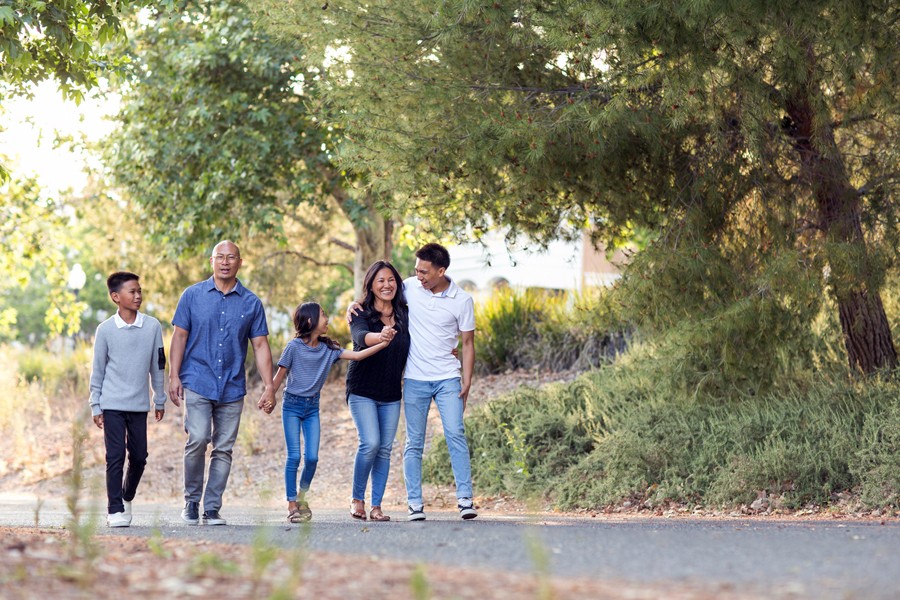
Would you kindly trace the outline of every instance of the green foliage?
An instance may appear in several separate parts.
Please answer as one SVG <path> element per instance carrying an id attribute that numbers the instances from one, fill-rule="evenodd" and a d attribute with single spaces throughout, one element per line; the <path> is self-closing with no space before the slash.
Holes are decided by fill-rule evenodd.
<path id="1" fill-rule="evenodd" d="M 863 502 L 871 506 L 898 505 L 897 423 L 900 416 L 900 384 L 895 380 L 872 380 L 867 385 L 821 376 L 813 380 L 784 378 L 764 394 L 731 392 L 694 394 L 675 387 L 665 375 L 660 376 L 653 353 L 639 347 L 626 357 L 566 385 L 556 384 L 540 390 L 525 388 L 475 409 L 465 421 L 473 462 L 473 477 L 482 493 L 506 492 L 521 497 L 542 496 L 562 508 L 598 508 L 628 500 L 636 505 L 655 506 L 671 501 L 712 506 L 734 506 L 752 501 L 763 490 L 787 507 L 830 502 L 833 494 L 846 490 L 862 490 Z M 440 439 L 426 459 L 425 474 L 434 481 L 446 482 L 451 472 L 445 443 Z"/>
<path id="2" fill-rule="evenodd" d="M 536 332 L 537 323 L 541 320 L 541 306 L 544 299 L 541 294 L 532 291 L 520 292 L 507 288 L 495 290 L 489 298 L 477 306 L 476 322 L 479 324 L 476 342 L 476 366 L 489 373 L 529 366 L 526 358 L 530 348 L 538 343 Z"/>
<path id="3" fill-rule="evenodd" d="M 331 154 L 341 129 L 328 122 L 329 110 L 318 103 L 316 92 L 320 83 L 319 72 L 302 63 L 303 48 L 294 41 L 275 39 L 257 27 L 244 2 L 222 0 L 215 2 L 184 2 L 179 11 L 157 14 L 137 29 L 131 51 L 134 66 L 128 83 L 122 86 L 123 104 L 118 119 L 121 127 L 110 138 L 104 155 L 113 177 L 140 209 L 135 212 L 161 254 L 174 259 L 205 251 L 218 239 L 263 242 L 269 252 L 261 255 L 268 269 L 291 270 L 301 267 L 306 278 L 305 293 L 338 295 L 328 284 L 346 279 L 340 268 L 348 268 L 360 287 L 365 268 L 376 259 L 384 257 L 391 230 L 387 218 L 377 210 L 371 192 L 355 185 L 361 175 L 334 167 Z M 272 282 L 276 275 L 260 273 L 259 280 Z M 347 250 L 355 254 L 355 262 L 347 259 Z M 340 240 L 348 232 L 355 240 Z"/>
<path id="4" fill-rule="evenodd" d="M 427 570 L 423 564 L 418 564 L 410 577 L 410 585 L 412 596 L 415 600 L 429 600 L 432 596 L 431 589 L 427 577 Z"/>
<path id="5" fill-rule="evenodd" d="M 0 79 L 15 93 L 27 94 L 28 85 L 52 78 L 57 79 L 64 96 L 77 101 L 83 97 L 83 91 L 96 85 L 102 72 L 121 66 L 123 58 L 111 50 L 109 43 L 125 34 L 120 20 L 130 9 L 143 6 L 150 2 L 115 0 L 100 3 L 85 1 L 31 0 L 4 1 L 0 2 Z"/>
<path id="6" fill-rule="evenodd" d="M 555 370 L 586 369 L 612 359 L 619 352 L 624 350 L 624 336 L 620 331 L 627 328 L 618 316 L 611 293 L 604 289 L 593 289 L 577 294 L 558 294 L 532 289 L 523 291 L 505 288 L 494 290 L 490 297 L 476 305 L 476 368 L 485 373 L 496 373 L 519 368 L 535 368 Z"/>
<path id="7" fill-rule="evenodd" d="M 476 5 L 464 0 L 441 3 L 374 1 L 361 11 L 353 2 L 260 1 L 253 4 L 268 28 L 304 43 L 306 60 L 324 71 L 323 95 L 342 110 L 336 118 L 351 135 L 339 149 L 343 164 L 375 173 L 371 186 L 391 193 L 391 208 L 418 215 L 439 214 L 450 231 L 476 235 L 499 224 L 543 240 L 579 234 L 584 227 L 612 248 L 644 229 L 655 233 L 649 256 L 630 268 L 643 283 L 633 284 L 634 312 L 659 329 L 676 327 L 677 338 L 696 331 L 699 376 L 712 371 L 724 381 L 765 376 L 779 352 L 759 352 L 752 325 L 757 320 L 803 346 L 823 295 L 831 295 L 844 315 L 861 314 L 859 320 L 841 322 L 850 366 L 868 373 L 898 365 L 888 323 L 878 301 L 885 271 L 900 258 L 897 188 L 900 61 L 896 60 L 897 21 L 890 3 L 880 0 L 781 4 L 731 1 L 647 3 L 606 2 L 507 0 Z M 854 349 L 879 340 L 869 354 Z"/>
<path id="8" fill-rule="evenodd" d="M 256 233 L 279 236 L 285 212 L 291 207 L 321 197 L 320 169 L 328 162 L 322 146 L 329 143 L 327 133 L 316 128 L 316 116 L 308 111 L 306 96 L 313 77 L 298 66 L 299 49 L 288 43 L 278 43 L 255 29 L 242 3 L 225 1 L 212 3 L 185 3 L 183 11 L 158 14 L 135 33 L 132 53 L 135 64 L 119 117 L 121 128 L 112 135 L 106 156 L 117 182 L 127 188 L 144 210 L 144 223 L 164 251 L 178 256 L 207 250 L 214 241 Z"/>
<path id="9" fill-rule="evenodd" d="M 464 0 L 446 2 L 437 8 L 426 2 L 373 2 L 362 12 L 352 2 L 329 2 L 326 8 L 311 0 L 267 1 L 253 3 L 266 27 L 305 44 L 308 60 L 328 73 L 327 95 L 344 110 L 340 117 L 354 133 L 341 152 L 348 164 L 367 167 L 382 175 L 373 183 L 404 194 L 410 204 L 425 211 L 459 210 L 464 223 L 509 223 L 515 230 L 558 235 L 561 221 L 583 225 L 592 216 L 597 233 L 607 238 L 626 235 L 636 223 L 660 224 L 663 210 L 693 196 L 701 200 L 722 170 L 704 147 L 736 159 L 729 119 L 751 146 L 779 131 L 770 125 L 782 117 L 777 103 L 809 76 L 826 78 L 830 89 L 855 91 L 854 100 L 845 102 L 837 92 L 823 102 L 856 117 L 876 107 L 897 108 L 886 81 L 896 81 L 898 71 L 890 43 L 896 28 L 883 1 L 774 6 L 757 3 L 659 3 L 651 6 L 610 3 L 559 2 L 549 11 L 543 2 L 502 1 L 476 6 Z M 803 39 L 812 45 L 817 64 L 804 65 Z M 767 186 L 765 174 L 748 170 L 745 176 Z M 873 125 L 861 120 L 849 136 Z M 826 67 L 836 57 L 841 70 Z"/>
<path id="10" fill-rule="evenodd" d="M 18 372 L 25 382 L 40 382 L 42 388 L 49 394 L 74 396 L 86 399 L 89 392 L 89 382 L 92 357 L 92 348 L 90 344 L 79 343 L 73 352 L 59 352 L 42 349 L 32 349 L 18 354 Z"/>
<path id="11" fill-rule="evenodd" d="M 895 402 L 879 411 L 872 411 L 865 416 L 861 436 L 861 442 L 855 453 L 849 457 L 851 471 L 861 482 L 861 494 L 863 502 L 872 506 L 900 506 L 900 403 Z"/>
<path id="12" fill-rule="evenodd" d="M 240 566 L 233 561 L 223 560 L 219 554 L 210 551 L 206 551 L 192 557 L 191 561 L 187 567 L 187 572 L 190 576 L 199 578 L 205 576 L 210 572 L 219 573 L 223 575 L 234 575 L 241 572 Z"/>
<path id="13" fill-rule="evenodd" d="M 0 297 L 3 303 L 0 307 L 0 339 L 15 339 L 19 333 L 17 323 L 20 305 L 13 300 L 32 282 L 32 276 L 38 275 L 38 282 L 46 291 L 46 296 L 38 301 L 45 307 L 38 317 L 44 321 L 42 329 L 53 334 L 72 334 L 79 330 L 81 313 L 84 307 L 66 286 L 70 267 L 67 256 L 72 244 L 69 221 L 63 217 L 63 209 L 60 203 L 45 197 L 34 179 L 7 181 L 0 186 L 0 277 Z"/>

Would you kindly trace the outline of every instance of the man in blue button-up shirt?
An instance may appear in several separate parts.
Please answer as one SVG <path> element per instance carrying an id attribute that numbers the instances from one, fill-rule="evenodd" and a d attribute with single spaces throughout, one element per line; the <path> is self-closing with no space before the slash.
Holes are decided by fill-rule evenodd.
<path id="1" fill-rule="evenodd" d="M 259 298 L 241 284 L 236 275 L 242 264 L 239 248 L 226 239 L 215 246 L 209 261 L 214 271 L 212 277 L 187 288 L 179 300 L 173 320 L 174 332 L 170 347 L 170 375 L 168 387 L 169 396 L 176 405 L 185 402 L 185 429 L 188 436 L 184 452 L 184 486 L 185 506 L 181 516 L 188 524 L 199 524 L 199 505 L 202 498 L 204 506 L 203 523 L 210 525 L 227 524 L 219 513 L 232 462 L 232 449 L 237 437 L 246 389 L 245 364 L 248 342 L 252 343 L 257 367 L 264 385 L 260 405 L 274 405 L 272 359 L 264 308 Z M 212 448 L 205 490 L 206 450 L 211 440 Z"/>

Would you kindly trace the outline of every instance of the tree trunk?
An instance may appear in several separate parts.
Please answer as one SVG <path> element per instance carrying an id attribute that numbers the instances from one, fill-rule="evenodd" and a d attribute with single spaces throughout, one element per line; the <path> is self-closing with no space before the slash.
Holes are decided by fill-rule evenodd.
<path id="1" fill-rule="evenodd" d="M 344 188 L 337 186 L 332 193 L 346 216 L 353 226 L 356 237 L 356 244 L 353 268 L 354 274 L 354 293 L 355 299 L 361 297 L 365 274 L 372 263 L 378 260 L 389 260 L 392 249 L 393 221 L 386 219 L 378 209 L 374 197 L 368 192 L 360 201 L 351 197 Z"/>
<path id="2" fill-rule="evenodd" d="M 816 116 L 810 96 L 811 85 L 809 89 L 796 93 L 788 100 L 787 111 L 790 118 L 790 134 L 799 153 L 802 177 L 813 193 L 817 206 L 820 226 L 826 237 L 826 255 L 830 271 L 829 280 L 837 300 L 844 341 L 851 369 L 870 374 L 885 368 L 895 369 L 899 363 L 889 324 L 878 290 L 870 288 L 869 277 L 872 266 L 861 225 L 859 196 L 851 184 L 835 141 L 833 130 L 829 123 L 816 123 Z"/>

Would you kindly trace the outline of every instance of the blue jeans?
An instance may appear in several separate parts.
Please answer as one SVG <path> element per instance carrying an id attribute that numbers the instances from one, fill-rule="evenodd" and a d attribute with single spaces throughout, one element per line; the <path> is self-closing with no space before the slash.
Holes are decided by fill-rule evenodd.
<path id="1" fill-rule="evenodd" d="M 419 506 L 423 504 L 422 493 L 422 461 L 428 412 L 433 399 L 439 411 L 446 440 L 457 490 L 457 498 L 469 498 L 473 497 L 471 476 L 470 457 L 463 422 L 463 402 L 459 395 L 461 391 L 461 378 L 453 378 L 437 381 L 425 381 L 405 379 L 403 392 L 404 412 L 406 423 L 406 441 L 403 455 L 404 475 L 409 506 Z"/>
<path id="2" fill-rule="evenodd" d="M 205 511 L 219 511 L 231 468 L 233 447 L 236 440 L 243 408 L 243 399 L 237 401 L 224 403 L 206 398 L 185 387 L 184 392 L 185 411 L 184 416 L 184 427 L 188 437 L 184 452 L 184 496 L 186 501 L 200 502 L 202 496 Z M 206 485 L 204 491 L 204 473 L 206 465 L 206 449 L 211 442 L 212 448 Z"/>
<path id="3" fill-rule="evenodd" d="M 282 418 L 287 454 L 285 469 L 285 479 L 286 497 L 288 501 L 296 501 L 298 497 L 297 476 L 301 458 L 301 432 L 302 430 L 304 463 L 299 482 L 300 492 L 305 494 L 309 489 L 317 467 L 320 438 L 319 394 L 309 397 L 301 397 L 285 391 L 283 396 L 282 411 Z"/>
<path id="4" fill-rule="evenodd" d="M 349 408 L 358 432 L 359 443 L 354 464 L 352 499 L 364 500 L 368 481 L 371 473 L 372 487 L 371 506 L 381 506 L 390 468 L 391 451 L 400 416 L 400 401 L 382 402 L 354 394 L 349 394 L 348 399 Z"/>

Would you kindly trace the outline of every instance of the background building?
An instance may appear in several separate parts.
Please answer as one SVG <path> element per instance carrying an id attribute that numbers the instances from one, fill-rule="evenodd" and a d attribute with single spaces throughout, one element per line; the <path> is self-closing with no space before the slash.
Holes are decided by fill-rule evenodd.
<path id="1" fill-rule="evenodd" d="M 585 233 L 580 240 L 572 242 L 555 241 L 544 249 L 524 238 L 520 239 L 513 247 L 507 248 L 502 233 L 490 233 L 483 238 L 482 243 L 448 246 L 451 258 L 448 275 L 466 290 L 476 294 L 488 293 L 497 286 L 507 285 L 517 288 L 535 288 L 579 291 L 586 287 L 610 285 L 621 276 L 617 265 L 623 265 L 627 257 L 619 250 L 609 258 L 601 251 L 595 249 Z"/>

